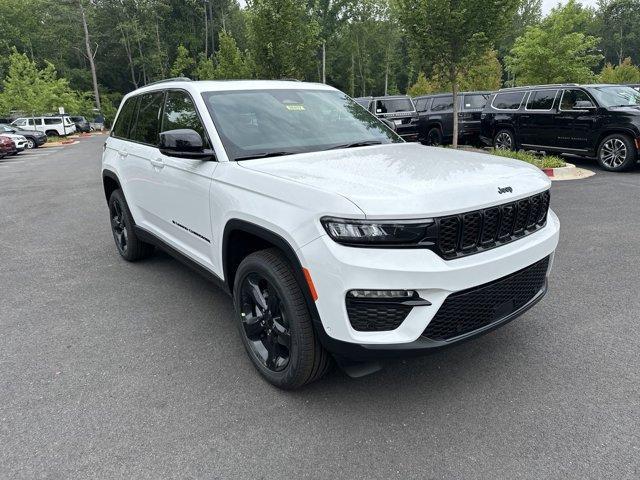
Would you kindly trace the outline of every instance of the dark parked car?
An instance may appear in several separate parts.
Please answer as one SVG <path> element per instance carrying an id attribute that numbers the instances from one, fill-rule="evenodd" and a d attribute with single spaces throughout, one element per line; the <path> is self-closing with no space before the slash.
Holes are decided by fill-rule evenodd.
<path id="1" fill-rule="evenodd" d="M 418 141 L 418 132 L 417 130 L 418 118 L 414 103 L 409 96 L 383 96 L 381 97 L 359 97 L 354 100 L 379 118 L 393 123 L 396 131 L 405 141 Z"/>
<path id="2" fill-rule="evenodd" d="M 8 137 L 0 136 L 0 159 L 4 158 L 5 156 L 12 155 L 18 152 L 15 143 Z"/>
<path id="3" fill-rule="evenodd" d="M 47 140 L 47 136 L 45 133 L 35 130 L 26 129 L 17 126 L 5 124 L 0 123 L 0 133 L 11 133 L 20 135 L 24 136 L 27 140 L 27 148 L 31 149 L 36 148 L 44 144 Z"/>
<path id="4" fill-rule="evenodd" d="M 483 113 L 482 126 L 482 140 L 496 148 L 509 149 L 524 149 L 548 152 L 574 154 L 586 157 L 596 157 L 599 165 L 605 170 L 619 171 L 631 168 L 636 164 L 640 145 L 640 92 L 624 85 L 590 85 L 563 84 L 522 87 L 501 90 L 492 96 Z"/>
<path id="5" fill-rule="evenodd" d="M 419 137 L 422 142 L 429 145 L 438 145 L 451 143 L 453 139 L 453 94 L 436 94 L 413 98 L 419 117 Z M 462 142 L 475 144 L 479 143 L 481 114 L 492 92 L 461 92 L 458 96 L 459 105 L 458 122 L 459 131 L 458 140 Z"/>
<path id="6" fill-rule="evenodd" d="M 76 127 L 77 132 L 84 133 L 90 132 L 91 128 L 89 123 L 84 116 L 70 116 L 71 119 L 74 123 Z"/>

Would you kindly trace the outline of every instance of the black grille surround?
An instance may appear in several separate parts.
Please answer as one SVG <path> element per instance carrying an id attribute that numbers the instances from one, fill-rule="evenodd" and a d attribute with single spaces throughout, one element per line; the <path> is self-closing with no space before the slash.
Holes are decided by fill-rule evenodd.
<path id="1" fill-rule="evenodd" d="M 445 301 L 422 334 L 426 338 L 437 341 L 448 341 L 491 325 L 497 323 L 521 309 L 534 300 L 546 288 L 546 276 L 549 265 L 550 257 L 546 257 L 526 268 L 495 281 L 469 289 L 451 294 Z"/>
<path id="2" fill-rule="evenodd" d="M 422 245 L 432 250 L 444 259 L 449 260 L 474 254 L 512 242 L 543 228 L 546 224 L 550 200 L 550 192 L 546 191 L 539 194 L 513 202 L 476 211 L 456 215 L 434 218 L 435 225 L 429 228 L 428 236 L 423 240 Z"/>

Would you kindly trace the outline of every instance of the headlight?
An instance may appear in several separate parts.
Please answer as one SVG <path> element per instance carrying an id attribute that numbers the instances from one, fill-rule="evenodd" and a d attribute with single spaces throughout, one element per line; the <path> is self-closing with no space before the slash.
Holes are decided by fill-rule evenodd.
<path id="1" fill-rule="evenodd" d="M 432 219 L 406 220 L 365 220 L 343 219 L 331 217 L 322 217 L 321 222 L 328 235 L 335 241 L 339 243 L 362 246 L 386 245 L 393 246 L 417 246 L 428 236 L 428 228 L 435 223 Z"/>

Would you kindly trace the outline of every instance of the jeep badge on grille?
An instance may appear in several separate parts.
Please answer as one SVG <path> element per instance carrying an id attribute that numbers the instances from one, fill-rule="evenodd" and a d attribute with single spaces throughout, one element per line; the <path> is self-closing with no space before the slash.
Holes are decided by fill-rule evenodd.
<path id="1" fill-rule="evenodd" d="M 513 191 L 512 187 L 508 186 L 506 187 L 498 187 L 498 193 L 500 194 L 507 193 L 513 193 Z"/>

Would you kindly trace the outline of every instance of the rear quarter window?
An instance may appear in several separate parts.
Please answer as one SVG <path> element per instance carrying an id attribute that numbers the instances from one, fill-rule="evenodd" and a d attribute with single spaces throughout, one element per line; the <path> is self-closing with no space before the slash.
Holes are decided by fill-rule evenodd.
<path id="1" fill-rule="evenodd" d="M 51 125 L 62 124 L 62 119 L 60 118 L 45 118 L 44 120 L 44 124 L 47 125 Z"/>
<path id="2" fill-rule="evenodd" d="M 433 99 L 431 110 L 434 111 L 438 111 L 453 110 L 453 96 L 448 96 L 446 97 L 437 97 Z"/>
<path id="3" fill-rule="evenodd" d="M 492 106 L 497 109 L 506 110 L 515 110 L 519 109 L 525 94 L 525 92 L 509 92 L 505 93 L 497 93 L 493 101 Z"/>

